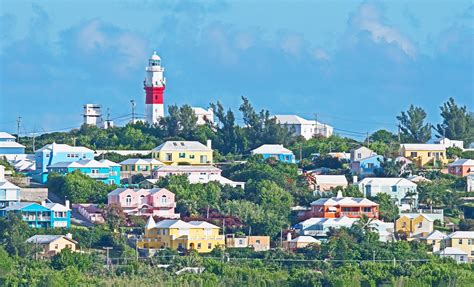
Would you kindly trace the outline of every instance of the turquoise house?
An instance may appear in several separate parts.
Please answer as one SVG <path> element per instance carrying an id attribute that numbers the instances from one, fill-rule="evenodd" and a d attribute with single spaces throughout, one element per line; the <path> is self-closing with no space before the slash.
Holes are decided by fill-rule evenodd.
<path id="1" fill-rule="evenodd" d="M 293 153 L 293 152 L 278 144 L 265 144 L 251 151 L 252 156 L 253 155 L 258 155 L 256 154 L 262 155 L 264 159 L 272 158 L 286 163 L 295 163 L 295 157 Z"/>
<path id="2" fill-rule="evenodd" d="M 352 173 L 361 177 L 362 178 L 369 176 L 374 176 L 376 170 L 381 169 L 381 164 L 383 160 L 383 156 L 379 155 L 373 155 L 368 157 L 360 159 L 351 163 L 351 169 Z"/>
<path id="3" fill-rule="evenodd" d="M 66 205 L 62 205 L 57 203 L 50 203 L 42 202 L 41 204 L 34 202 L 22 202 L 13 204 L 0 210 L 0 216 L 5 217 L 13 213 L 21 214 L 22 219 L 31 227 L 36 228 L 70 228 L 70 220 L 71 212 L 69 206 L 69 201 L 66 201 Z"/>
<path id="4" fill-rule="evenodd" d="M 107 160 L 95 161 L 97 160 L 81 160 L 73 162 L 59 162 L 48 166 L 48 173 L 55 172 L 64 175 L 71 173 L 75 171 L 79 171 L 84 174 L 96 180 L 102 181 L 107 184 L 113 184 L 120 185 L 120 165 L 111 161 Z"/>
<path id="5" fill-rule="evenodd" d="M 40 149 L 35 152 L 36 171 L 32 175 L 33 179 L 38 182 L 43 183 L 47 183 L 48 171 L 48 167 L 57 163 L 69 163 L 84 160 L 94 160 L 94 151 L 85 147 L 81 147 L 71 146 L 64 144 L 59 144 L 53 143 L 47 145 Z"/>

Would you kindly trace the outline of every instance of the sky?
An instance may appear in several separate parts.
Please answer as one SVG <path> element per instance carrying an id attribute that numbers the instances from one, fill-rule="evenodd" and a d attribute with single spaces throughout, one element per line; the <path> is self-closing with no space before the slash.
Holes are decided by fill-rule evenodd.
<path id="1" fill-rule="evenodd" d="M 166 78 L 165 105 L 174 104 L 206 107 L 217 101 L 237 112 L 243 96 L 247 97 L 257 110 L 267 109 L 273 114 L 296 114 L 332 125 L 340 135 L 364 138 L 364 133 L 382 129 L 396 130 L 396 116 L 412 104 L 423 107 L 432 123 L 440 122 L 439 107 L 450 97 L 472 110 L 474 105 L 474 5 L 472 1 L 302 1 L 298 0 L 276 1 L 107 1 L 40 1 L 2 0 L 0 4 L 0 131 L 17 132 L 17 118 L 21 116 L 21 134 L 69 129 L 81 126 L 83 105 L 87 103 L 101 104 L 105 113 L 109 108 L 111 118 L 123 125 L 127 114 L 131 113 L 130 100 L 137 101 L 137 113 L 143 116 L 145 96 L 143 88 L 144 70 L 148 59 L 155 50 L 161 56 Z M 239 113 L 236 121 L 243 123 Z"/>

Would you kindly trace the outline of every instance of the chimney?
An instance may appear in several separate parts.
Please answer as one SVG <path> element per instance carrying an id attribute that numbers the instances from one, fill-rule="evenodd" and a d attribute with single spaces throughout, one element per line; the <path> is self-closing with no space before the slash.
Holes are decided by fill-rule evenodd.
<path id="1" fill-rule="evenodd" d="M 70 233 L 68 233 L 64 236 L 67 238 L 72 240 L 72 234 Z"/>
<path id="2" fill-rule="evenodd" d="M 40 202 L 42 203 L 41 204 L 42 206 L 46 206 L 46 201 L 44 200 Z"/>
<path id="3" fill-rule="evenodd" d="M 343 198 L 342 190 L 341 192 L 340 189 L 337 193 L 337 196 L 335 197 L 339 198 Z"/>
<path id="4" fill-rule="evenodd" d="M 210 149 L 212 149 L 212 140 L 208 139 L 207 142 L 207 147 Z"/>
<path id="5" fill-rule="evenodd" d="M 288 232 L 287 235 L 287 240 L 288 242 L 292 240 L 292 236 L 291 232 Z"/>
<path id="6" fill-rule="evenodd" d="M 68 200 L 66 200 L 65 203 L 66 208 L 70 209 L 70 201 Z"/>
<path id="7" fill-rule="evenodd" d="M 357 176 L 353 176 L 353 184 L 356 184 L 358 181 L 358 177 Z"/>

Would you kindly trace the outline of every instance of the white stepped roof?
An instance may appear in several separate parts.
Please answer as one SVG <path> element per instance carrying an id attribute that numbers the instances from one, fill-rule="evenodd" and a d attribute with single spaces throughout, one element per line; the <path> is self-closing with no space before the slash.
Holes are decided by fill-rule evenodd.
<path id="1" fill-rule="evenodd" d="M 166 141 L 166 142 L 154 148 L 153 151 L 212 151 L 212 149 L 201 143 L 197 141 Z"/>
<path id="2" fill-rule="evenodd" d="M 17 142 L 13 141 L 0 141 L 0 148 L 25 148 L 25 146 Z"/>
<path id="3" fill-rule="evenodd" d="M 221 169 L 218 168 L 210 165 L 194 166 L 187 166 L 181 165 L 173 166 L 168 166 L 159 167 L 156 171 L 165 172 L 221 172 Z"/>
<path id="4" fill-rule="evenodd" d="M 277 144 L 265 144 L 251 151 L 252 154 L 293 154 L 291 150 L 286 149 L 283 145 Z"/>
<path id="5" fill-rule="evenodd" d="M 335 205 L 346 206 L 377 206 L 378 204 L 366 198 L 343 197 L 342 197 L 333 197 L 329 198 L 321 198 L 312 202 L 311 205 L 327 205 L 331 206 Z"/>
<path id="6" fill-rule="evenodd" d="M 313 237 L 309 236 L 300 236 L 291 240 L 290 242 L 299 243 L 319 243 L 321 242 Z"/>
<path id="7" fill-rule="evenodd" d="M 58 162 L 48 166 L 48 168 L 109 168 L 109 165 L 106 164 L 95 160 L 78 160 L 80 161 L 68 162 Z"/>
<path id="8" fill-rule="evenodd" d="M 276 119 L 277 123 L 283 124 L 302 125 L 312 125 L 316 124 L 316 121 L 312 120 L 307 120 L 303 118 L 296 115 L 275 115 L 274 118 Z"/>
<path id="9" fill-rule="evenodd" d="M 469 255 L 468 253 L 464 251 L 454 247 L 447 247 L 443 250 L 437 251 L 436 254 L 443 255 Z"/>
<path id="10" fill-rule="evenodd" d="M 474 166 L 474 160 L 472 159 L 459 159 L 455 161 L 447 165 L 450 166 Z"/>
<path id="11" fill-rule="evenodd" d="M 56 152 L 68 152 L 75 153 L 73 152 L 90 153 L 94 153 L 92 150 L 85 147 L 79 146 L 70 146 L 66 144 L 61 144 L 54 143 L 46 145 L 44 147 L 36 151 L 37 152 L 47 151 Z"/>
<path id="12" fill-rule="evenodd" d="M 8 133 L 4 132 L 0 132 L 0 139 L 16 139 L 16 137 Z"/>
<path id="13" fill-rule="evenodd" d="M 66 236 L 62 235 L 34 235 L 26 240 L 27 243 L 44 244 L 48 244 L 62 238 L 64 238 L 74 243 L 78 243 L 77 242 L 71 239 Z"/>
<path id="14" fill-rule="evenodd" d="M 379 186 L 392 186 L 399 185 L 416 187 L 417 186 L 415 183 L 404 178 L 391 178 L 371 177 L 367 177 L 360 181 L 359 180 L 359 184 Z"/>
<path id="15" fill-rule="evenodd" d="M 448 238 L 457 239 L 474 239 L 474 231 L 457 231 L 448 235 Z"/>
<path id="16" fill-rule="evenodd" d="M 405 149 L 405 150 L 422 151 L 443 151 L 446 149 L 444 145 L 442 144 L 401 144 L 401 147 Z"/>
<path id="17" fill-rule="evenodd" d="M 114 162 L 106 159 L 103 159 L 99 161 L 99 162 L 107 165 L 111 167 L 115 166 L 116 167 L 120 167 L 120 164 Z"/>
<path id="18" fill-rule="evenodd" d="M 314 175 L 317 184 L 335 184 L 346 185 L 349 183 L 344 175 Z"/>
<path id="19" fill-rule="evenodd" d="M 447 235 L 437 230 L 435 230 L 429 234 L 425 239 L 428 240 L 442 240 L 446 238 L 447 236 Z"/>
<path id="20" fill-rule="evenodd" d="M 120 162 L 120 165 L 163 165 L 165 164 L 158 160 L 152 158 L 152 159 L 133 158 L 130 158 Z"/>
<path id="21" fill-rule="evenodd" d="M 14 190 L 19 189 L 21 188 L 12 183 L 6 180 L 1 180 L 0 178 L 0 190 L 9 190 L 14 189 Z"/>
<path id="22" fill-rule="evenodd" d="M 195 221 L 185 222 L 181 220 L 177 219 L 169 219 L 160 221 L 155 223 L 154 227 L 149 227 L 152 223 L 149 218 L 149 223 L 148 221 L 146 227 L 147 229 L 154 228 L 172 228 L 187 229 L 198 228 L 211 229 L 220 228 L 217 226 L 204 221 Z"/>

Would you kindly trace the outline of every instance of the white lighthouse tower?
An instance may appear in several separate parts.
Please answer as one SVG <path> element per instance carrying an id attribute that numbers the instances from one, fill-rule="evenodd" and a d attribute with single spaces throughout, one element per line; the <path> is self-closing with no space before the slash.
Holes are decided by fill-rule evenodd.
<path id="1" fill-rule="evenodd" d="M 163 96 L 165 88 L 166 80 L 164 76 L 164 69 L 161 65 L 161 60 L 159 56 L 154 52 L 150 59 L 147 67 L 146 68 L 146 76 L 144 82 L 144 87 L 146 95 L 145 112 L 146 117 L 146 121 L 151 125 L 159 123 L 160 118 L 164 117 L 164 105 Z"/>

